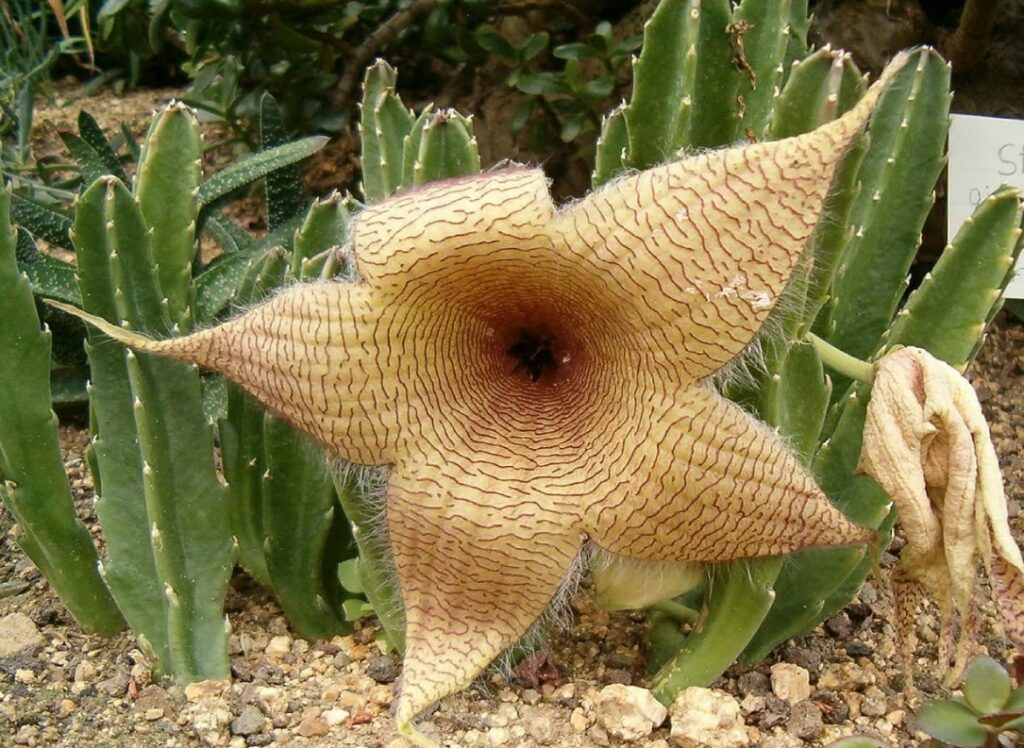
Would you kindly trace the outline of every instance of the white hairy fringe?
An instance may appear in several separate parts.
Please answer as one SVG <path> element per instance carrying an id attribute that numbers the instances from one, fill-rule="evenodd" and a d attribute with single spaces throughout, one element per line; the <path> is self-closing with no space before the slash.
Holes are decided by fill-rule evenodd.
<path id="1" fill-rule="evenodd" d="M 378 599 L 382 598 L 387 605 L 394 606 L 401 602 L 398 596 L 400 592 L 387 529 L 386 514 L 386 499 L 390 468 L 386 466 L 359 465 L 335 459 L 330 461 L 329 466 L 338 485 L 352 483 L 357 492 L 360 500 L 368 504 L 369 526 L 359 526 L 363 543 L 379 562 L 387 586 L 383 589 L 377 589 L 372 591 Z"/>
<path id="2" fill-rule="evenodd" d="M 561 582 L 547 607 L 521 639 L 498 656 L 489 668 L 487 672 L 497 672 L 509 678 L 516 664 L 516 657 L 524 652 L 528 653 L 541 648 L 546 642 L 548 634 L 551 630 L 569 630 L 573 625 L 574 617 L 571 607 L 571 601 L 575 597 L 588 574 L 593 562 L 594 548 L 591 543 L 585 543 L 565 573 Z"/>

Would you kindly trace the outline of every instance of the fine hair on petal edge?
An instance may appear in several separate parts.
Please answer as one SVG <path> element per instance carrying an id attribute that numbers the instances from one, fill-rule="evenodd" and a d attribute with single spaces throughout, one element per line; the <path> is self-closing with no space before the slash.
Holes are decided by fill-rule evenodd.
<path id="1" fill-rule="evenodd" d="M 397 572 L 392 555 L 386 520 L 386 499 L 390 468 L 386 466 L 359 465 L 332 458 L 328 465 L 340 490 L 347 485 L 357 493 L 358 501 L 366 503 L 370 520 L 367 526 L 360 526 L 363 544 L 373 555 L 387 584 L 386 589 L 373 590 L 379 600 L 383 595 L 385 604 L 393 608 L 401 602 L 396 596 L 399 592 Z"/>

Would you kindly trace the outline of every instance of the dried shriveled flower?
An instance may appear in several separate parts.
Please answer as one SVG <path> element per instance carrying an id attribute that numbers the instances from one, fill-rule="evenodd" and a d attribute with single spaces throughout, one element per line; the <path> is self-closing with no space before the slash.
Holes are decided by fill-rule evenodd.
<path id="1" fill-rule="evenodd" d="M 544 610 L 588 541 L 611 555 L 651 562 L 699 563 L 784 554 L 807 546 L 867 543 L 874 534 L 847 521 L 773 432 L 701 383 L 747 347 L 784 288 L 814 229 L 837 164 L 871 112 L 884 78 L 844 117 L 800 137 L 706 153 L 623 178 L 581 201 L 558 210 L 541 170 L 517 168 L 429 186 L 369 207 L 358 216 L 352 239 L 360 282 L 295 286 L 225 324 L 178 339 L 153 341 L 97 319 L 89 320 L 127 346 L 191 362 L 224 374 L 349 462 L 392 466 L 386 496 L 387 529 L 406 612 L 407 649 L 396 719 L 403 734 L 427 746 L 411 722 L 424 707 L 468 685 L 494 657 L 519 639 Z"/>
<path id="2" fill-rule="evenodd" d="M 900 633 L 904 639 L 905 672 L 909 689 L 915 638 L 914 613 L 923 590 L 938 603 L 942 624 L 938 655 L 943 667 L 948 666 L 955 622 L 960 621 L 961 636 L 948 681 L 956 681 L 971 652 L 975 615 L 973 605 L 977 592 L 977 569 L 980 557 L 987 566 L 1007 636 L 1019 648 L 1024 648 L 1024 560 L 1010 533 L 1002 479 L 989 431 L 974 390 L 957 370 L 918 348 L 904 348 L 878 361 L 865 426 L 860 469 L 875 479 L 894 500 L 907 542 L 893 576 Z"/>

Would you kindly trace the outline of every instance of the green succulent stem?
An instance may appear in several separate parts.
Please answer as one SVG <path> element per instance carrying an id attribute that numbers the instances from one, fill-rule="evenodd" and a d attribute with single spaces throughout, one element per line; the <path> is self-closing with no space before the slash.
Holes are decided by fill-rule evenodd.
<path id="1" fill-rule="evenodd" d="M 807 339 L 814 347 L 824 364 L 851 379 L 870 384 L 874 377 L 874 368 L 872 364 L 844 352 L 813 333 L 807 332 Z"/>
<path id="2" fill-rule="evenodd" d="M 649 606 L 650 609 L 664 613 L 680 623 L 693 623 L 697 621 L 699 617 L 699 611 L 672 600 L 664 600 Z"/>
<path id="3" fill-rule="evenodd" d="M 670 704 L 682 689 L 693 686 L 706 686 L 728 668 L 738 657 L 760 626 L 776 597 L 772 587 L 781 567 L 782 557 L 731 562 L 722 566 L 723 573 L 715 576 L 707 604 L 707 614 L 697 631 L 688 637 L 682 647 L 667 664 L 662 667 L 654 677 L 651 690 L 661 703 Z"/>

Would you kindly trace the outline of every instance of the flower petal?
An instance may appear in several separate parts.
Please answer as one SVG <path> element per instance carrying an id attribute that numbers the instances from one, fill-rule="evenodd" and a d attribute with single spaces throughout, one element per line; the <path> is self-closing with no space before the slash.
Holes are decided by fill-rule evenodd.
<path id="1" fill-rule="evenodd" d="M 505 468 L 503 475 L 490 477 L 435 458 L 410 470 L 408 466 L 395 467 L 388 487 L 387 524 L 407 617 L 405 660 L 397 714 L 400 730 L 408 730 L 412 719 L 430 704 L 469 685 L 495 657 L 517 641 L 547 608 L 580 550 L 583 538 L 572 528 L 578 517 L 570 501 L 556 508 L 530 493 L 528 477 Z"/>
<path id="2" fill-rule="evenodd" d="M 737 406 L 706 388 L 693 385 L 676 398 L 675 403 L 662 404 L 651 419 L 652 429 L 645 439 L 632 440 L 635 451 L 615 473 L 629 477 L 608 494 L 594 499 L 587 509 L 584 523 L 594 542 L 608 551 L 632 558 L 708 562 L 783 554 L 808 546 L 866 543 L 874 538 L 873 532 L 852 523 L 830 503 L 806 470 L 775 434 Z"/>
<path id="3" fill-rule="evenodd" d="M 401 289 L 412 282 L 426 278 L 440 269 L 470 258 L 510 249 L 539 249 L 550 252 L 552 245 L 546 229 L 555 211 L 548 189 L 547 179 L 540 169 L 513 168 L 459 179 L 436 182 L 422 188 L 411 190 L 366 208 L 357 216 L 352 235 L 357 267 L 361 275 L 377 287 Z"/>
<path id="4" fill-rule="evenodd" d="M 654 346 L 691 381 L 710 375 L 738 354 L 751 340 L 782 293 L 816 225 L 836 167 L 854 136 L 861 131 L 881 90 L 906 59 L 896 61 L 853 109 L 841 118 L 799 137 L 701 154 L 621 179 L 562 212 L 556 227 L 566 245 L 577 246 L 623 298 L 632 298 Z"/>
<path id="5" fill-rule="evenodd" d="M 391 461 L 398 434 L 393 393 L 395 376 L 371 338 L 380 315 L 367 286 L 330 282 L 295 286 L 223 324 L 182 337 L 155 341 L 61 304 L 61 308 L 92 323 L 123 344 L 140 351 L 163 355 L 220 373 L 238 383 L 280 417 L 323 442 L 335 454 L 358 464 L 381 464 Z"/>

